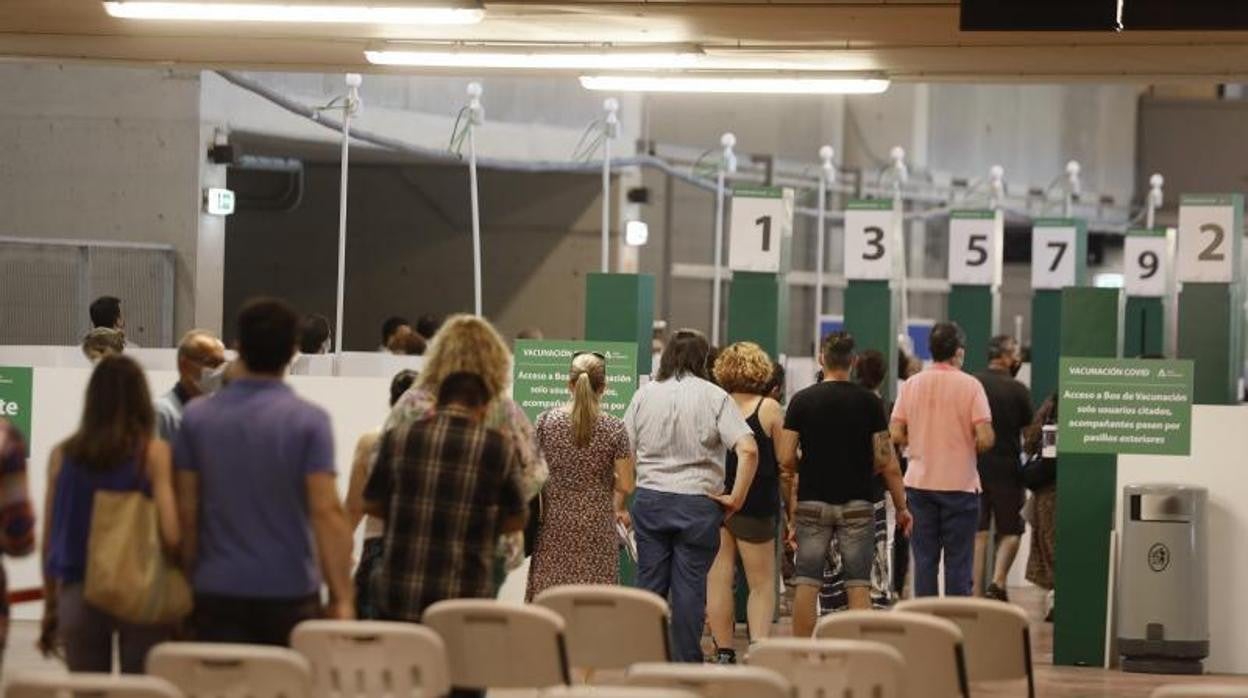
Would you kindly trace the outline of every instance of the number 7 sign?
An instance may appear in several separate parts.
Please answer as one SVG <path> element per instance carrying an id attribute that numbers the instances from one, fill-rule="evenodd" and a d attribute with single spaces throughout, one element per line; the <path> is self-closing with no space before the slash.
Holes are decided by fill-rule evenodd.
<path id="1" fill-rule="evenodd" d="M 1032 237 L 1032 289 L 1057 289 L 1082 285 L 1086 265 L 1086 225 L 1083 221 L 1070 219 L 1035 220 Z"/>
<path id="2" fill-rule="evenodd" d="M 744 271 L 777 273 L 781 271 L 782 251 L 792 234 L 794 207 L 794 194 L 791 188 L 737 188 L 733 193 L 729 226 L 729 268 L 735 271 Z"/>

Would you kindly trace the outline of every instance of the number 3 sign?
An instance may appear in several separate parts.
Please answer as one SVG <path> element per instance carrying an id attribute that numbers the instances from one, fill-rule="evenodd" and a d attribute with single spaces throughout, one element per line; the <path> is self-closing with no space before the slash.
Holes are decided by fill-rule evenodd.
<path id="1" fill-rule="evenodd" d="M 1178 280 L 1184 282 L 1210 282 L 1229 283 L 1235 280 L 1239 266 L 1243 203 L 1240 195 L 1183 195 L 1180 205 L 1177 258 L 1178 268 Z"/>
<path id="2" fill-rule="evenodd" d="M 794 208 L 794 194 L 791 188 L 738 188 L 733 191 L 729 236 L 729 268 L 738 271 L 779 273 L 781 267 L 782 247 L 792 235 Z"/>
<path id="3" fill-rule="evenodd" d="M 875 200 L 855 200 L 849 202 L 845 216 L 844 264 L 846 278 L 860 280 L 887 280 L 893 277 L 893 249 L 900 220 L 890 199 Z"/>
<path id="4" fill-rule="evenodd" d="M 999 286 L 1001 279 L 1001 260 L 1004 218 L 1000 211 L 982 210 L 951 211 L 949 238 L 949 280 L 951 284 L 991 286 Z"/>

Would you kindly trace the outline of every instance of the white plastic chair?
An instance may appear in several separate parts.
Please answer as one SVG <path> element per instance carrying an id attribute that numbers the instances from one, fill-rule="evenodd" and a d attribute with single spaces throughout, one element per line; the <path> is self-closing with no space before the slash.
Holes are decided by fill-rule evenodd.
<path id="1" fill-rule="evenodd" d="M 563 617 L 570 665 L 579 669 L 603 670 L 624 669 L 634 664 L 646 662 L 665 662 L 670 660 L 668 637 L 669 610 L 666 601 L 652 592 L 619 586 L 595 585 L 574 585 L 548 589 L 534 599 L 535 604 L 551 610 Z"/>
<path id="2" fill-rule="evenodd" d="M 317 620 L 300 623 L 292 633 L 292 648 L 308 659 L 312 672 L 312 698 L 432 698 L 448 695 L 451 689 L 449 665 L 445 646 L 440 636 L 430 628 L 408 623 L 373 621 L 348 621 Z"/>
<path id="3" fill-rule="evenodd" d="M 572 687 L 556 687 L 545 690 L 540 694 L 540 698 L 699 698 L 698 694 L 683 690 L 670 688 L 611 686 L 597 686 L 581 685 Z"/>
<path id="4" fill-rule="evenodd" d="M 311 677 L 308 661 L 298 653 L 286 648 L 259 645 L 169 642 L 158 645 L 149 652 L 146 663 L 147 674 L 165 679 L 176 686 L 188 698 L 303 698 L 311 692 Z"/>
<path id="5" fill-rule="evenodd" d="M 438 602 L 426 609 L 422 622 L 440 635 L 447 649 L 452 686 L 463 689 L 539 689 L 569 684 L 569 669 L 564 637 L 564 622 L 559 615 L 545 608 L 502 603 L 492 600 L 463 599 Z"/>
<path id="6" fill-rule="evenodd" d="M 630 667 L 625 678 L 626 685 L 633 686 L 682 689 L 695 693 L 703 698 L 792 698 L 793 688 L 784 677 L 769 669 L 753 666 L 708 665 L 685 663 L 642 663 Z"/>
<path id="7" fill-rule="evenodd" d="M 892 647 L 879 642 L 856 640 L 822 640 L 799 638 L 766 639 L 751 648 L 746 660 L 748 665 L 766 667 L 787 678 L 794 688 L 796 698 L 821 698 L 828 695 L 843 698 L 902 698 L 904 662 L 899 652 Z"/>
<path id="8" fill-rule="evenodd" d="M 136 675 L 122 675 L 87 673 L 75 673 L 71 674 L 27 671 L 13 673 L 7 677 L 4 693 L 5 698 L 73 698 L 87 694 L 94 698 L 183 698 L 178 689 L 166 680 L 156 677 Z"/>
<path id="9" fill-rule="evenodd" d="M 903 601 L 894 610 L 928 614 L 954 622 L 962 630 L 968 681 L 993 681 L 1026 678 L 1029 698 L 1035 698 L 1035 689 L 1028 615 L 1016 605 L 993 600 L 959 597 L 932 598 Z"/>
<path id="10" fill-rule="evenodd" d="M 848 611 L 825 616 L 816 626 L 815 637 L 819 639 L 840 639 L 877 641 L 892 646 L 900 653 L 905 664 L 904 696 L 908 698 L 970 698 L 963 649 L 961 629 L 951 621 L 923 614 L 901 611 Z"/>
<path id="11" fill-rule="evenodd" d="M 1172 684 L 1161 686 L 1153 691 L 1150 698 L 1248 698 L 1248 684 L 1234 686 L 1230 685 L 1193 683 L 1195 684 Z"/>

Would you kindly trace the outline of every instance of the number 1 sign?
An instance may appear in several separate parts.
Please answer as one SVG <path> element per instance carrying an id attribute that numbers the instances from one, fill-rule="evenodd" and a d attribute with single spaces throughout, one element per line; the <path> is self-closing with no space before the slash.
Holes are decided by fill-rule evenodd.
<path id="1" fill-rule="evenodd" d="M 794 208 L 794 190 L 787 188 L 738 188 L 733 191 L 729 228 L 729 268 L 736 271 L 779 273 L 781 267 L 782 247 L 792 235 Z"/>
<path id="2" fill-rule="evenodd" d="M 990 286 L 999 286 L 1001 281 L 1004 220 L 1001 211 L 983 210 L 962 210 L 950 212 L 949 251 L 949 280 L 951 284 Z"/>
<path id="3" fill-rule="evenodd" d="M 1242 230 L 1243 201 L 1241 195 L 1184 195 L 1180 202 L 1177 260 L 1179 282 L 1200 282 L 1231 283 L 1238 275 Z"/>
<path id="4" fill-rule="evenodd" d="M 900 217 L 894 210 L 892 201 L 888 199 L 850 201 L 845 212 L 845 239 L 844 244 L 845 278 L 857 280 L 887 280 L 893 277 L 893 254 Z"/>

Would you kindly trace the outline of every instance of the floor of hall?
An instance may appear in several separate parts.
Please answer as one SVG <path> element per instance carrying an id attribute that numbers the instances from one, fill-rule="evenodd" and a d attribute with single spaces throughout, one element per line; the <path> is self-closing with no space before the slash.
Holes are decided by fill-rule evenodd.
<path id="1" fill-rule="evenodd" d="M 1226 684 L 1248 687 L 1248 676 L 1197 676 L 1189 677 L 1134 674 L 1096 668 L 1056 667 L 1052 665 L 1053 625 L 1043 622 L 1043 594 L 1033 588 L 1011 589 L 1012 599 L 1026 610 L 1033 619 L 1032 628 L 1033 648 L 1038 696 L 1045 698 L 1147 698 L 1155 687 L 1174 682 L 1196 682 Z M 13 621 L 7 647 L 4 652 L 4 672 L 26 669 L 63 670 L 63 664 L 42 658 L 34 646 L 38 633 L 38 623 L 27 621 Z M 1020 681 L 972 685 L 973 698 L 1010 698 L 1026 696 L 1025 684 Z M 738 651 L 743 653 L 748 645 L 743 626 L 738 627 Z M 789 635 L 789 622 L 786 617 L 775 627 L 777 636 Z"/>

